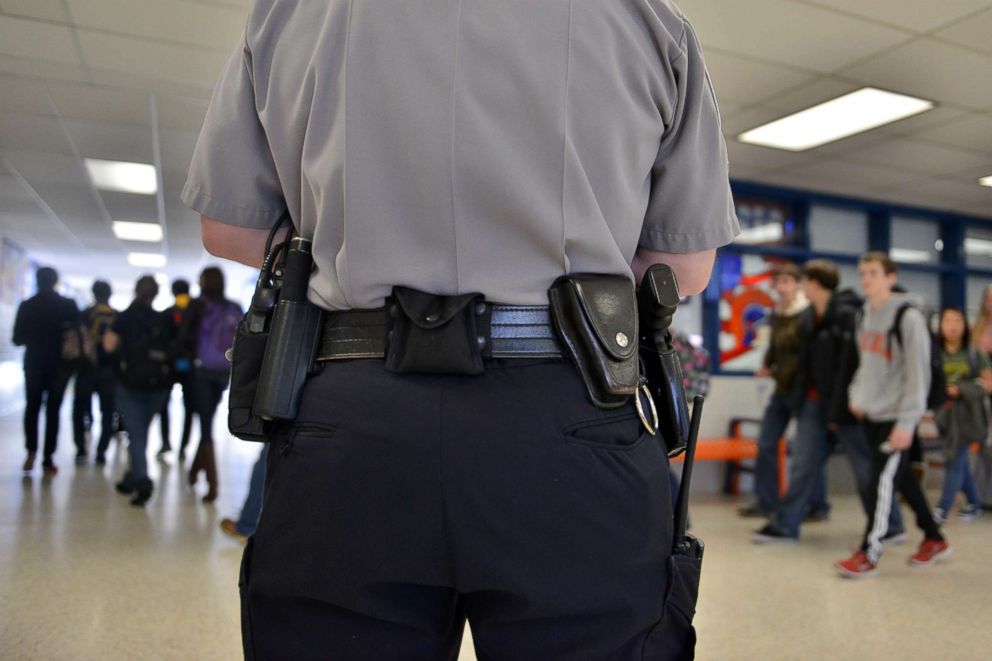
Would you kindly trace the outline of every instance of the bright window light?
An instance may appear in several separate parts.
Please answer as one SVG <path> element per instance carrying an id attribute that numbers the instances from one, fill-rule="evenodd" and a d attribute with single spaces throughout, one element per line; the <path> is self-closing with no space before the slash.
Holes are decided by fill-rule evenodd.
<path id="1" fill-rule="evenodd" d="M 933 109 L 934 102 L 867 87 L 745 132 L 737 138 L 741 142 L 791 151 L 804 151 Z"/>
<path id="2" fill-rule="evenodd" d="M 992 188 L 992 175 L 989 176 L 985 177 L 984 177 L 979 180 L 979 184 L 983 186 L 986 186 Z"/>
<path id="3" fill-rule="evenodd" d="M 965 238 L 964 245 L 965 253 L 971 255 L 983 255 L 992 256 L 992 241 L 974 238 Z"/>
<path id="4" fill-rule="evenodd" d="M 910 263 L 925 263 L 930 261 L 931 257 L 930 253 L 925 250 L 919 250 L 900 248 L 891 248 L 889 254 L 891 259 L 897 262 Z"/>
<path id="5" fill-rule="evenodd" d="M 738 244 L 745 244 L 749 245 L 769 243 L 775 243 L 783 238 L 783 229 L 781 223 L 771 223 L 743 229 L 737 237 L 734 242 Z"/>
<path id="6" fill-rule="evenodd" d="M 129 264 L 136 267 L 149 268 L 160 268 L 165 266 L 167 262 L 165 255 L 154 253 L 139 253 L 133 252 L 128 254 L 128 260 Z"/>
<path id="7" fill-rule="evenodd" d="M 115 221 L 113 225 L 114 232 L 118 238 L 124 240 L 144 242 L 160 242 L 163 238 L 163 229 L 158 223 L 139 222 Z"/>
<path id="8" fill-rule="evenodd" d="M 99 160 L 95 159 L 85 159 L 85 165 L 95 187 L 103 190 L 150 195 L 158 192 L 156 167 L 148 164 Z"/>

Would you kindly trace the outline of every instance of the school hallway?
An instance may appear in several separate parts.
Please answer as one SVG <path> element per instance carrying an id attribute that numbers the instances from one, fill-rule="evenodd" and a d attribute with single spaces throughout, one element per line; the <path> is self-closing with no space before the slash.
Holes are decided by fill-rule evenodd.
<path id="1" fill-rule="evenodd" d="M 0 449 L 0 658 L 97 660 L 164 659 L 227 660 L 241 658 L 237 580 L 242 546 L 218 531 L 219 518 L 238 514 L 258 447 L 229 437 L 218 419 L 217 449 L 221 480 L 220 497 L 212 506 L 199 502 L 205 486 L 190 490 L 173 451 L 164 462 L 153 460 L 160 443 L 156 420 L 149 443 L 150 466 L 157 490 L 145 509 L 131 507 L 113 488 L 125 462 L 123 443 L 114 441 L 106 467 L 75 466 L 66 405 L 57 461 L 61 472 L 51 479 L 21 474 L 23 455 L 20 412 L 8 408 L 0 419 L 0 432 L 5 441 Z M 804 526 L 802 544 L 759 548 L 749 542 L 757 521 L 737 517 L 734 501 L 705 493 L 692 500 L 693 531 L 707 543 L 697 624 L 699 660 L 754 659 L 985 659 L 992 646 L 992 631 L 981 624 L 992 585 L 988 564 L 992 545 L 992 515 L 967 525 L 953 520 L 944 528 L 956 551 L 948 562 L 926 569 L 913 569 L 905 563 L 918 541 L 913 533 L 909 542 L 885 553 L 878 578 L 856 581 L 839 579 L 830 565 L 854 546 L 864 520 L 854 496 L 834 495 L 831 521 Z M 469 635 L 465 637 L 461 660 L 475 660 Z M 182 416 L 178 393 L 173 399 L 173 430 Z"/>

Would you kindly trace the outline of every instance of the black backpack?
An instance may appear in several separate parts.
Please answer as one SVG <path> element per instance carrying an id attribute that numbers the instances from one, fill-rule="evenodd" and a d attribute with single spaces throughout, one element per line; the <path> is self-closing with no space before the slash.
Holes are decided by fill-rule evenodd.
<path id="1" fill-rule="evenodd" d="M 930 383 L 926 404 L 928 409 L 935 410 L 941 407 L 948 400 L 946 378 L 944 370 L 941 346 L 937 337 L 927 328 L 931 346 L 930 355 Z M 900 305 L 896 313 L 894 322 L 887 335 L 889 339 L 889 347 L 891 350 L 891 339 L 894 338 L 902 348 L 901 322 L 905 313 L 914 306 L 908 302 Z"/>
<path id="2" fill-rule="evenodd" d="M 119 357 L 119 374 L 123 384 L 131 389 L 146 391 L 167 388 L 173 384 L 173 360 L 174 348 L 171 336 L 164 324 L 156 319 L 156 323 L 143 325 L 140 330 L 122 339 Z"/>

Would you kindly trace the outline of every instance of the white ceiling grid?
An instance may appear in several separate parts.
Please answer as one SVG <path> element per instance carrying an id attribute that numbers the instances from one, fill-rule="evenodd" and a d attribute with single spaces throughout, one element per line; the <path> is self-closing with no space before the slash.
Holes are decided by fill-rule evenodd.
<path id="1" fill-rule="evenodd" d="M 992 174 L 992 0 L 684 0 L 680 3 L 702 41 L 724 116 L 733 176 L 741 179 L 953 211 L 992 218 L 992 190 L 977 186 L 977 177 Z M 0 0 L 0 221 L 3 231 L 42 259 L 57 261 L 64 269 L 86 276 L 97 263 L 106 277 L 125 280 L 133 275 L 125 253 L 149 247 L 121 242 L 112 233 L 111 220 L 158 221 L 155 197 L 94 191 L 80 158 L 153 162 L 150 98 L 155 95 L 161 141 L 169 273 L 188 275 L 202 260 L 197 218 L 179 203 L 178 195 L 214 81 L 240 37 L 250 0 Z M 937 110 L 798 155 L 735 142 L 737 133 L 866 85 L 919 96 L 938 102 Z"/>

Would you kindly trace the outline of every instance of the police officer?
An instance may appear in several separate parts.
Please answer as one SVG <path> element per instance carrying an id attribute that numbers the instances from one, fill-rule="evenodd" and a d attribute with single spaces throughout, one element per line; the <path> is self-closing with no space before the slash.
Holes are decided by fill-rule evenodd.
<path id="1" fill-rule="evenodd" d="M 256 1 L 242 41 L 220 78 L 197 146 L 182 199 L 202 215 L 202 235 L 208 252 L 259 267 L 267 230 L 286 212 L 300 236 L 312 240 L 314 267 L 308 295 L 355 351 L 332 345 L 305 387 L 296 421 L 277 427 L 270 440 L 263 514 L 242 563 L 244 653 L 251 658 L 456 659 L 467 616 L 479 659 L 666 659 L 692 656 L 691 603 L 679 622 L 663 622 L 667 596 L 681 579 L 671 561 L 672 517 L 664 449 L 642 426 L 633 402 L 609 411 L 593 405 L 574 365 L 548 335 L 548 288 L 562 274 L 612 274 L 634 279 L 660 260 L 674 266 L 684 294 L 699 293 L 709 280 L 715 251 L 738 233 L 717 107 L 694 31 L 669 0 L 617 0 L 613 2 L 437 0 L 358 2 Z M 379 316 L 409 315 L 410 303 L 389 298 L 397 285 L 440 296 L 485 295 L 478 313 L 492 316 L 492 331 L 477 338 L 487 352 L 483 374 L 398 373 L 384 367 Z M 497 338 L 497 328 L 512 328 L 517 342 Z"/>

